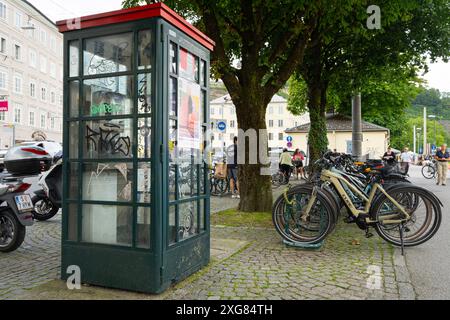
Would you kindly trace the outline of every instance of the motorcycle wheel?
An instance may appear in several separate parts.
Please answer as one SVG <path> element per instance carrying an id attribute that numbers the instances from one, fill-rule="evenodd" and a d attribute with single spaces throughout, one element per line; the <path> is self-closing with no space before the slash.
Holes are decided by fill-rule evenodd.
<path id="1" fill-rule="evenodd" d="M 23 243 L 25 236 L 26 231 L 24 226 L 20 223 L 14 213 L 9 209 L 0 212 L 0 252 L 10 252 L 15 250 Z"/>
<path id="2" fill-rule="evenodd" d="M 38 196 L 34 196 L 33 198 L 32 196 L 32 201 L 34 208 L 32 214 L 33 214 L 33 218 L 39 221 L 44 221 L 49 219 L 56 215 L 59 210 L 59 207 L 55 206 L 50 200 L 46 198 L 42 198 Z"/>

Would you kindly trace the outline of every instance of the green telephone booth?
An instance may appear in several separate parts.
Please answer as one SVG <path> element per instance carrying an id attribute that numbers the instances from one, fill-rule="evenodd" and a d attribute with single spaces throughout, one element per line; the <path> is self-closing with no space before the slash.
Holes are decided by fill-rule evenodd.
<path id="1" fill-rule="evenodd" d="M 209 121 L 208 109 L 210 52 L 215 44 L 211 40 L 162 3 L 57 22 L 58 28 L 64 35 L 64 128 L 62 254 L 61 277 L 68 279 L 68 266 L 80 267 L 82 283 L 152 293 L 162 292 L 169 286 L 193 273 L 209 262 L 210 248 L 209 214 L 210 210 L 207 166 L 203 155 L 206 144 L 205 134 Z"/>

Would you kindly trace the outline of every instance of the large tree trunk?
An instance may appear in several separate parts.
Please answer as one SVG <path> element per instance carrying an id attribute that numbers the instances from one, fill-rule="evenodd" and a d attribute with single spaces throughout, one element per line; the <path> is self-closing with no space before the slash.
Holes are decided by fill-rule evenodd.
<path id="1" fill-rule="evenodd" d="M 242 99 L 236 103 L 237 119 L 239 129 L 246 131 L 253 128 L 256 132 L 257 141 L 252 142 L 253 151 L 250 153 L 248 140 L 245 144 L 245 164 L 239 164 L 240 201 L 238 209 L 245 212 L 270 212 L 272 208 L 272 196 L 271 179 L 270 175 L 263 175 L 264 170 L 260 170 L 267 165 L 261 163 L 259 146 L 261 138 L 265 147 L 263 151 L 267 151 L 267 134 L 265 130 L 262 132 L 258 129 L 266 129 L 266 125 L 265 116 L 267 104 L 262 97 L 261 92 L 252 88 L 243 88 Z M 255 148 L 257 151 L 257 164 L 249 164 L 250 157 L 255 157 Z"/>
<path id="2" fill-rule="evenodd" d="M 327 149 L 328 144 L 326 123 L 325 112 L 325 104 L 321 103 L 322 92 L 320 85 L 316 84 L 308 85 L 308 106 L 310 121 L 310 128 L 308 136 L 309 154 L 310 164 L 313 164 L 316 160 L 320 158 Z"/>

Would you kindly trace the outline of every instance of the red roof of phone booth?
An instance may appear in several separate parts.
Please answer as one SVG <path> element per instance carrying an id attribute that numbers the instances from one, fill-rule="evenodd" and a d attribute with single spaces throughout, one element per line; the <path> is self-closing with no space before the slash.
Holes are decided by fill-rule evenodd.
<path id="1" fill-rule="evenodd" d="M 69 19 L 57 21 L 56 24 L 60 32 L 65 32 L 74 31 L 73 25 L 76 20 L 80 20 L 80 28 L 77 27 L 76 30 L 126 22 L 155 17 L 161 17 L 210 50 L 212 51 L 216 43 L 176 13 L 166 5 L 162 3 L 153 4 L 108 12 L 86 16 L 75 19 Z"/>

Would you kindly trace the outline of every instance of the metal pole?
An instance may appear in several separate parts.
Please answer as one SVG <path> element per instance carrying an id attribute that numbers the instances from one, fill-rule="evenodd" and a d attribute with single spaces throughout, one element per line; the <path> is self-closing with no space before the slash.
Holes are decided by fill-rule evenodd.
<path id="1" fill-rule="evenodd" d="M 12 128 L 13 130 L 13 135 L 12 148 L 15 144 L 15 125 L 14 123 Z"/>
<path id="2" fill-rule="evenodd" d="M 413 151 L 415 155 L 416 153 L 416 127 L 414 124 L 413 129 Z"/>
<path id="3" fill-rule="evenodd" d="M 423 154 L 426 155 L 428 154 L 427 149 L 427 114 L 426 107 L 424 107 L 423 112 L 424 121 L 423 130 Z"/>
<path id="4" fill-rule="evenodd" d="M 362 131 L 361 108 L 361 93 L 356 93 L 352 99 L 352 155 L 361 161 L 362 153 Z"/>

